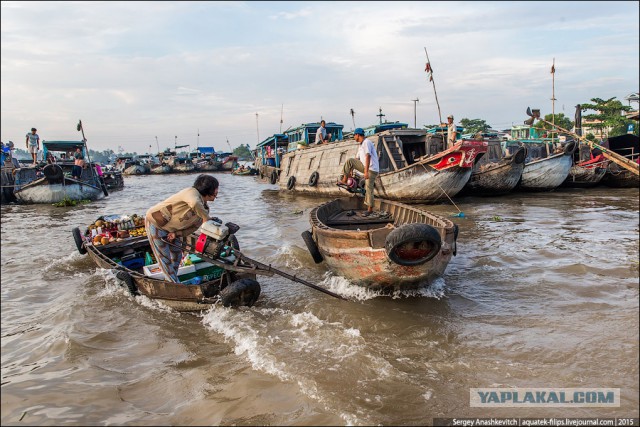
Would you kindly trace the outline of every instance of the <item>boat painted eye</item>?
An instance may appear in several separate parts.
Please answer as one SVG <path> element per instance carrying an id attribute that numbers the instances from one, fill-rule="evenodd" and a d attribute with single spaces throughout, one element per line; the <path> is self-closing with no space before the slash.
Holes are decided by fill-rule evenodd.
<path id="1" fill-rule="evenodd" d="M 455 157 L 451 157 L 447 159 L 448 163 L 452 163 L 456 161 L 456 158 Z"/>

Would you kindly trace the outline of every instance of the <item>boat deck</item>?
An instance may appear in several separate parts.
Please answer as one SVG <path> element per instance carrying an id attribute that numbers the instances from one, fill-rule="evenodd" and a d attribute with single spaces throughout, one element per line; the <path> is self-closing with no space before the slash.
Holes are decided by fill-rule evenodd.
<path id="1" fill-rule="evenodd" d="M 387 224 L 395 222 L 393 218 L 390 214 L 384 217 L 363 217 L 362 214 L 367 210 L 349 210 L 347 211 L 340 211 L 330 216 L 324 223 L 330 227 L 347 230 L 354 229 L 366 230 L 385 227 Z"/>

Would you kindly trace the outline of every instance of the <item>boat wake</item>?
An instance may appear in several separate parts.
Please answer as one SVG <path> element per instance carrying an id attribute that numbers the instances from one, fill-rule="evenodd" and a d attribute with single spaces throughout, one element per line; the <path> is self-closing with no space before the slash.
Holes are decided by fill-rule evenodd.
<path id="1" fill-rule="evenodd" d="M 330 272 L 326 272 L 325 278 L 321 284 L 327 289 L 344 297 L 360 301 L 364 301 L 380 297 L 385 297 L 393 299 L 420 297 L 434 298 L 439 300 L 445 297 L 446 289 L 446 285 L 443 278 L 438 278 L 428 286 L 423 288 L 414 289 L 396 290 L 391 293 L 380 290 L 373 290 L 366 287 L 353 284 L 343 277 L 334 275 Z"/>

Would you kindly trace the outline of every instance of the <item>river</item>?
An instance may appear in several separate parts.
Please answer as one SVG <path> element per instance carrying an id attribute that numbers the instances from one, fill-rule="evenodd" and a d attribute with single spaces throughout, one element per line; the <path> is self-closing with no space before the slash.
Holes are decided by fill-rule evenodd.
<path id="1" fill-rule="evenodd" d="M 291 272 L 349 298 L 346 302 L 278 277 L 258 277 L 263 291 L 255 307 L 235 309 L 218 307 L 200 315 L 174 312 L 145 297 L 128 295 L 110 271 L 98 269 L 89 258 L 78 253 L 70 230 L 86 226 L 103 213 L 143 214 L 151 206 L 193 183 L 196 174 L 180 175 L 125 177 L 125 189 L 86 205 L 64 208 L 47 205 L 11 205 L 1 207 L 1 267 L 2 425 L 430 425 L 434 417 L 638 417 L 639 395 L 639 263 L 638 189 L 566 189 L 540 194 L 517 193 L 495 198 L 464 197 L 453 200 L 466 217 L 451 217 L 459 211 L 449 202 L 425 208 L 454 220 L 460 227 L 457 256 L 452 259 L 443 277 L 429 288 L 411 295 L 380 296 L 352 285 L 312 261 L 300 234 L 309 227 L 308 212 L 327 198 L 286 194 L 252 176 L 216 175 L 221 183 L 218 200 L 210 204 L 212 214 L 241 225 L 237 237 L 246 255 Z M 471 408 L 470 389 L 491 387 L 620 388 L 620 408 Z"/>

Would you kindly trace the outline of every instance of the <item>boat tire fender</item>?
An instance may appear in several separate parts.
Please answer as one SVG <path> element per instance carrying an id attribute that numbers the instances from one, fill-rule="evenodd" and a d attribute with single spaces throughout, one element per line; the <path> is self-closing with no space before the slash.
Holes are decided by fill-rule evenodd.
<path id="1" fill-rule="evenodd" d="M 318 248 L 314 240 L 311 232 L 307 230 L 302 233 L 301 235 L 315 263 L 318 264 L 323 261 L 323 257 Z"/>
<path id="2" fill-rule="evenodd" d="M 565 145 L 564 151 L 565 155 L 572 155 L 575 150 L 577 145 L 575 142 L 576 141 L 571 141 Z"/>
<path id="3" fill-rule="evenodd" d="M 319 173 L 318 171 L 314 171 L 311 175 L 308 182 L 309 186 L 313 187 L 317 185 L 319 178 Z"/>
<path id="4" fill-rule="evenodd" d="M 109 194 L 106 185 L 103 178 L 101 177 L 99 178 L 100 182 L 100 185 L 104 195 L 106 198 Z"/>
<path id="5" fill-rule="evenodd" d="M 59 165 L 55 164 L 48 164 L 43 169 L 43 173 L 46 178 L 50 181 L 61 181 L 64 177 L 64 173 L 62 169 Z"/>
<path id="6" fill-rule="evenodd" d="M 521 164 L 524 163 L 526 156 L 526 149 L 523 147 L 522 147 L 516 151 L 514 158 L 514 162 L 517 164 Z"/>
<path id="7" fill-rule="evenodd" d="M 116 278 L 117 278 L 123 282 L 129 292 L 132 296 L 140 295 L 138 290 L 131 275 L 125 271 L 118 271 L 116 274 Z"/>
<path id="8" fill-rule="evenodd" d="M 272 171 L 270 178 L 270 183 L 272 184 L 276 184 L 277 180 L 278 180 L 278 176 L 276 171 Z"/>
<path id="9" fill-rule="evenodd" d="M 264 175 L 263 171 L 259 171 L 261 172 L 259 174 L 261 179 L 264 179 Z"/>
<path id="10" fill-rule="evenodd" d="M 224 307 L 252 306 L 258 300 L 261 290 L 260 285 L 256 280 L 245 278 L 233 282 L 221 290 L 220 295 L 219 293 L 220 300 Z"/>
<path id="11" fill-rule="evenodd" d="M 429 225 L 420 223 L 414 223 L 410 224 L 405 224 L 391 231 L 387 237 L 385 243 L 385 247 L 387 255 L 392 262 L 404 266 L 413 266 L 422 264 L 434 258 L 439 252 L 442 244 L 440 233 L 433 227 Z"/>
<path id="12" fill-rule="evenodd" d="M 84 243 L 82 238 L 80 229 L 76 226 L 72 231 L 72 232 L 76 246 L 79 252 L 79 253 L 83 255 L 87 253 L 87 251 L 85 247 L 84 248 Z"/>
<path id="13" fill-rule="evenodd" d="M 295 176 L 290 176 L 287 182 L 287 188 L 288 190 L 292 190 L 295 186 L 296 181 Z"/>

